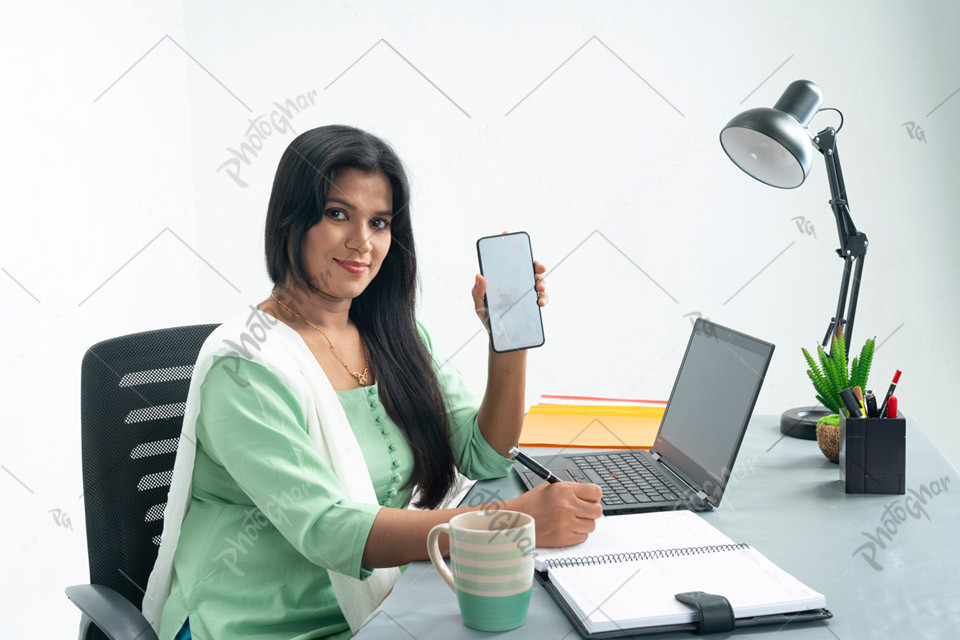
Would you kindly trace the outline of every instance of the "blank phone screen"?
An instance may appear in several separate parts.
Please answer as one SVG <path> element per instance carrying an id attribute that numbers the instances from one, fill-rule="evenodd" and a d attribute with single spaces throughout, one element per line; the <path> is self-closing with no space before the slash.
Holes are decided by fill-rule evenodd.
<path id="1" fill-rule="evenodd" d="M 525 232 L 482 238 L 477 242 L 481 272 L 487 283 L 486 297 L 493 350 L 500 352 L 541 346 L 544 342 L 540 308 L 537 302 L 536 282 L 530 238 Z"/>

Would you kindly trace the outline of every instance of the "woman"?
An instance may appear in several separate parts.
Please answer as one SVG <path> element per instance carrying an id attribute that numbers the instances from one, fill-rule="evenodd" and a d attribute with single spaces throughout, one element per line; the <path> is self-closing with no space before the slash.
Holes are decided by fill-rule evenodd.
<path id="1" fill-rule="evenodd" d="M 455 366 L 436 359 L 428 332 L 414 317 L 417 271 L 406 174 L 394 151 L 376 136 L 348 126 L 325 126 L 298 135 L 281 157 L 268 208 L 265 239 L 267 268 L 275 289 L 257 307 L 258 325 L 238 317 L 219 326 L 204 344 L 192 377 L 158 558 L 144 598 L 144 612 L 162 640 L 252 638 L 275 640 L 349 637 L 389 590 L 409 562 L 427 558 L 425 539 L 431 528 L 457 514 L 490 506 L 436 509 L 455 483 L 457 469 L 471 479 L 503 477 L 513 464 L 507 451 L 518 442 L 523 412 L 526 352 L 489 353 L 488 382 L 482 402 L 467 388 Z M 566 546 L 584 541 L 601 513 L 599 486 L 566 482 L 542 485 L 516 499 L 491 506 L 527 512 L 536 519 L 537 546 Z M 483 276 L 478 275 L 472 293 L 478 316 L 486 329 Z M 546 305 L 543 264 L 534 262 L 539 305 Z M 419 510 L 408 510 L 415 487 Z"/>

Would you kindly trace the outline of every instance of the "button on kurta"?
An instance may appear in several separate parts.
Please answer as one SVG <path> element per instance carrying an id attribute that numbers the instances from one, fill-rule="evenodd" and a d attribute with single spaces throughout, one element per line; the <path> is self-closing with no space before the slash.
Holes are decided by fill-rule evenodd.
<path id="1" fill-rule="evenodd" d="M 396 459 L 395 458 L 392 462 L 392 466 L 394 469 L 399 468 L 400 464 L 400 461 Z"/>
<path id="2" fill-rule="evenodd" d="M 389 443 L 388 446 L 388 451 L 393 452 L 397 450 L 397 448 L 396 444 L 392 443 Z"/>
<path id="3" fill-rule="evenodd" d="M 392 476 L 394 483 L 399 483 L 401 479 L 402 479 L 400 474 L 398 473 L 396 473 Z"/>

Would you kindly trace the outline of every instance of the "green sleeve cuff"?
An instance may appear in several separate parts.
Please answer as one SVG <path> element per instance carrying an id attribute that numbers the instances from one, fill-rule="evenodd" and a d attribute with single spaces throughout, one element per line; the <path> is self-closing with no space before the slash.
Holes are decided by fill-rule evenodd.
<path id="1" fill-rule="evenodd" d="M 373 574 L 373 569 L 362 566 L 363 555 L 369 534 L 377 514 L 382 507 L 376 504 L 356 503 L 351 503 L 349 508 L 355 511 L 357 518 L 356 540 L 352 557 L 350 563 L 349 575 L 360 580 L 364 580 Z"/>

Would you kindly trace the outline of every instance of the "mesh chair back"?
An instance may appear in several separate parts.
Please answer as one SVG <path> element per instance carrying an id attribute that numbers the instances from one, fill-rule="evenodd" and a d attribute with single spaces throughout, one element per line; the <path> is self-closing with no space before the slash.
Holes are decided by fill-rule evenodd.
<path id="1" fill-rule="evenodd" d="M 137 607 L 142 606 L 143 591 L 158 552 L 165 508 L 191 377 L 201 346 L 218 324 L 208 324 L 161 329 L 117 337 L 96 344 L 88 349 L 82 361 L 81 396 L 82 464 L 90 582 L 115 589 Z"/>

